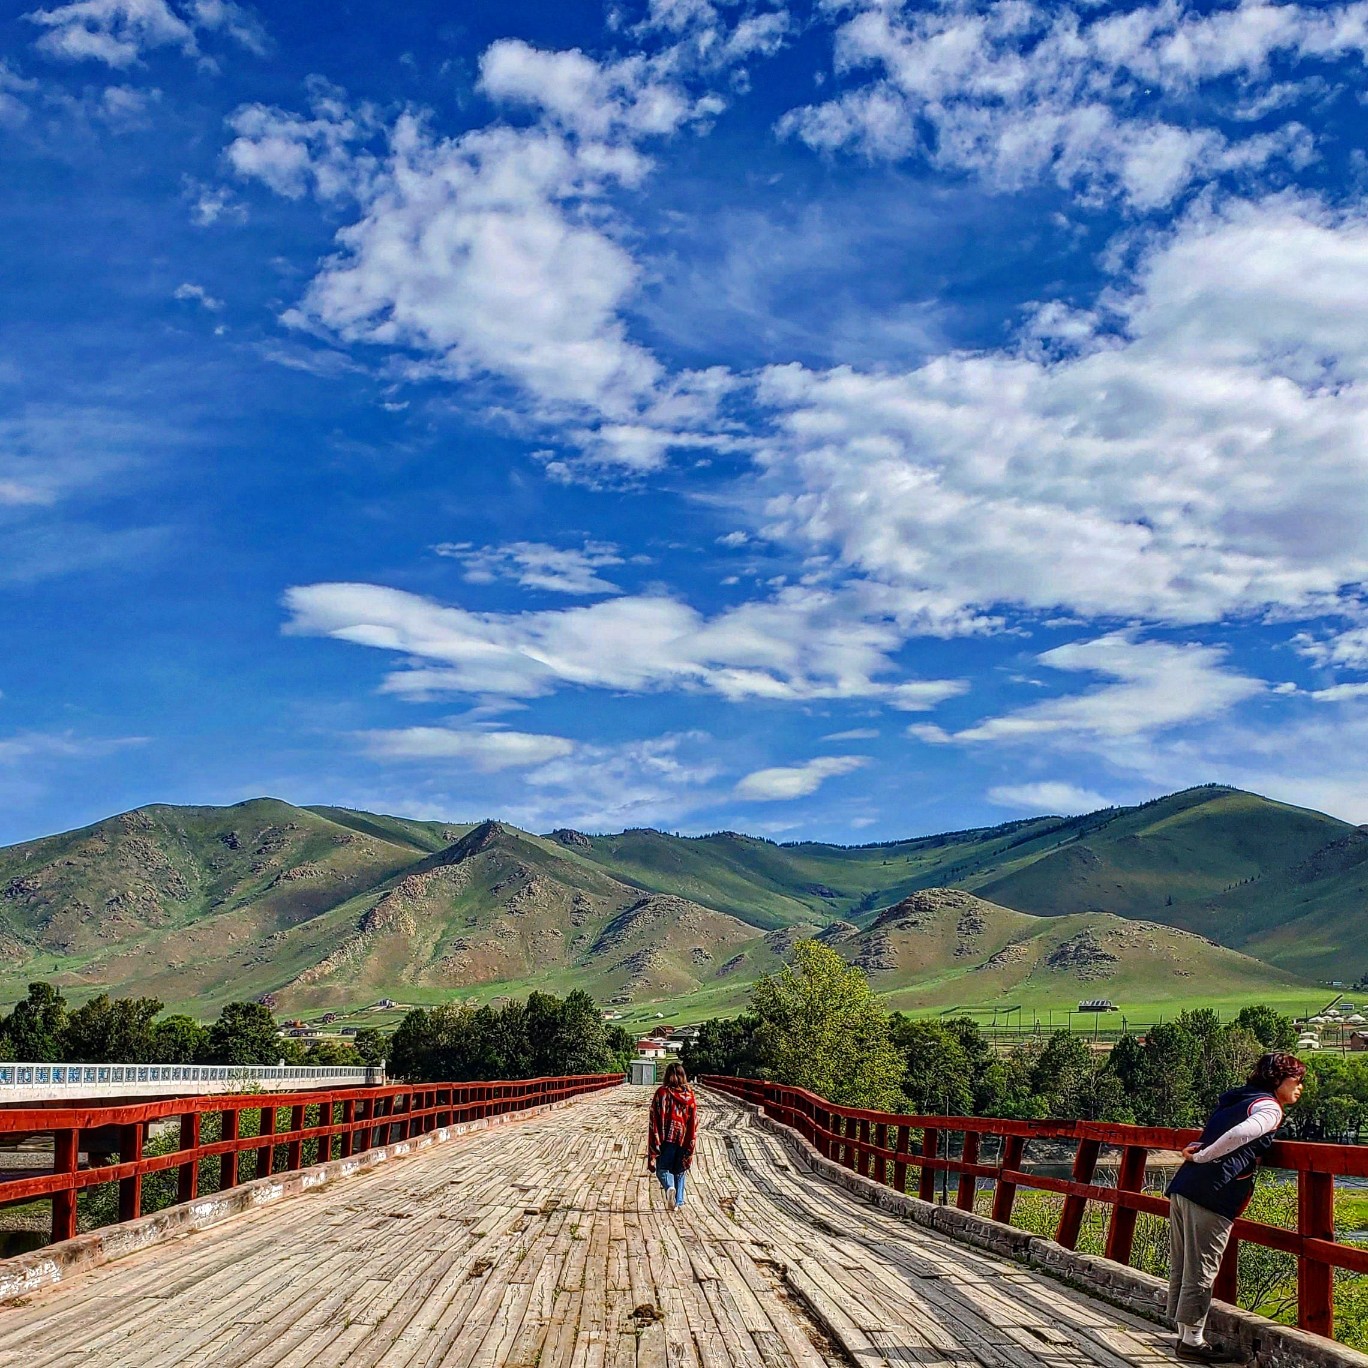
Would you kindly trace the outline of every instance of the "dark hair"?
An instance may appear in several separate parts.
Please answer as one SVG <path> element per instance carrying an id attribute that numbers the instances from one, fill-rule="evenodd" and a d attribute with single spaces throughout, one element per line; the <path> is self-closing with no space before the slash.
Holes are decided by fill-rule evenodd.
<path id="1" fill-rule="evenodd" d="M 1271 1091 L 1275 1090 L 1284 1081 L 1291 1078 L 1303 1079 L 1307 1071 L 1307 1065 L 1294 1055 L 1283 1052 L 1273 1052 L 1261 1056 L 1248 1080 L 1250 1086 L 1264 1087 Z"/>
<path id="2" fill-rule="evenodd" d="M 673 1061 L 666 1068 L 663 1083 L 668 1087 L 679 1086 L 685 1088 L 689 1086 L 686 1072 L 681 1062 Z"/>

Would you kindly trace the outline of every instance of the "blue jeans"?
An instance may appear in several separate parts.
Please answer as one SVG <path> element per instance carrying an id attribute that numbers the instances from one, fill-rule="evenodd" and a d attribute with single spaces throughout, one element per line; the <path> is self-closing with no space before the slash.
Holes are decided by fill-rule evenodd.
<path id="1" fill-rule="evenodd" d="M 678 1144 L 663 1144 L 656 1163 L 657 1176 L 663 1189 L 674 1193 L 676 1207 L 684 1204 L 687 1173 L 683 1166 L 683 1155 Z"/>

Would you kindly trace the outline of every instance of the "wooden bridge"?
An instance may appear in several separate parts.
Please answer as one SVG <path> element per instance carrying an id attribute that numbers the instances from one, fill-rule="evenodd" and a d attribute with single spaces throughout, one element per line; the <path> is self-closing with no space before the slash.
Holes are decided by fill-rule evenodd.
<path id="1" fill-rule="evenodd" d="M 94 1267 L 89 1235 L 11 1263 L 8 1285 L 0 1268 L 0 1368 L 329 1368 L 581 1368 L 886 1365 L 962 1368 L 1125 1368 L 1173 1363 L 1171 1331 L 1028 1266 L 909 1219 L 890 1191 L 881 1207 L 867 1178 L 832 1181 L 831 1164 L 720 1091 L 702 1095 L 700 1145 L 684 1210 L 667 1212 L 659 1186 L 644 1170 L 647 1091 L 590 1081 L 593 1093 L 551 1106 L 553 1080 L 525 1086 L 536 1110 L 521 1113 L 495 1099 L 464 1134 L 460 1118 L 481 1105 L 444 1090 L 412 1094 L 408 1118 L 369 1135 L 382 1107 L 348 1108 L 329 1172 L 276 1173 L 268 1147 L 263 1177 L 236 1189 L 240 1213 L 203 1228 L 214 1199 L 115 1228 L 105 1254 L 139 1250 Z M 289 1133 L 185 1146 L 199 1163 L 205 1152 L 223 1162 L 278 1140 L 281 1160 L 299 1170 L 306 1116 Z M 1282 1330 L 1271 1364 L 1368 1362 L 1325 1339 Z M 178 1162 L 175 1152 L 111 1170 L 125 1185 Z M 343 1178 L 339 1166 L 378 1158 L 386 1162 Z M 14 1268 L 27 1275 L 27 1291 L 15 1296 Z M 314 1131 L 337 1115 L 329 1103 Z"/>

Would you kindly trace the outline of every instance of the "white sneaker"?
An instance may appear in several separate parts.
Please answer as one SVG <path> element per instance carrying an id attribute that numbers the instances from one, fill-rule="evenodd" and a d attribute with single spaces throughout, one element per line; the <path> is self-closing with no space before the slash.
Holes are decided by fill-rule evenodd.
<path id="1" fill-rule="evenodd" d="M 676 1195 L 674 1187 L 665 1188 L 667 1209 L 673 1210 L 676 1205 Z"/>

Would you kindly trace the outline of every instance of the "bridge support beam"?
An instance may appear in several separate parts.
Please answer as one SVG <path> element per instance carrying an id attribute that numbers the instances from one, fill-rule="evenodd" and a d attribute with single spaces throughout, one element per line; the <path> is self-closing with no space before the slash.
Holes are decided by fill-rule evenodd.
<path id="1" fill-rule="evenodd" d="M 1333 1270 L 1329 1264 L 1303 1253 L 1298 1260 L 1298 1324 L 1301 1329 L 1328 1337 L 1333 1335 Z M 1302 1170 L 1298 1175 L 1298 1233 L 1306 1239 L 1334 1241 L 1334 1180 L 1332 1174 Z"/>
<path id="2" fill-rule="evenodd" d="M 1086 1197 L 1071 1193 L 1065 1198 L 1054 1240 L 1063 1247 L 1071 1250 L 1076 1248 L 1086 1208 Z M 1100 1141 L 1084 1139 L 1079 1141 L 1072 1169 L 1072 1182 L 1082 1184 L 1091 1184 L 1094 1176 L 1101 1149 Z"/>
<path id="3" fill-rule="evenodd" d="M 221 1154 L 220 1163 L 219 1190 L 228 1190 L 238 1185 L 239 1153 L 235 1150 Z M 225 1141 L 239 1139 L 239 1121 L 240 1113 L 235 1109 L 221 1112 L 221 1138 Z"/>
<path id="4" fill-rule="evenodd" d="M 77 1232 L 77 1191 L 72 1189 L 55 1193 L 52 1199 L 52 1242 L 57 1242 L 74 1238 Z M 74 1174 L 77 1170 L 79 1157 L 79 1129 L 69 1129 L 57 1132 L 54 1137 L 54 1172 Z"/>
<path id="5" fill-rule="evenodd" d="M 193 1159 L 178 1166 L 177 1200 L 182 1203 L 194 1200 L 198 1194 L 198 1161 Z M 193 1112 L 182 1115 L 180 1125 L 180 1149 L 194 1152 L 201 1142 L 201 1113 Z"/>
<path id="6" fill-rule="evenodd" d="M 1109 1224 L 1106 1245 L 1106 1257 L 1127 1265 L 1131 1257 L 1138 1214 L 1138 1210 L 1117 1205 L 1113 1210 Z M 1147 1156 L 1147 1150 L 1140 1146 L 1128 1146 L 1124 1149 L 1117 1184 L 1118 1191 L 1138 1192 L 1143 1190 Z M 1232 1240 L 1232 1250 L 1238 1242 Z"/>
<path id="7" fill-rule="evenodd" d="M 141 1213 L 142 1174 L 137 1173 L 119 1180 L 119 1222 L 135 1220 Z M 142 1160 L 144 1123 L 135 1122 L 120 1127 L 120 1163 L 136 1163 Z"/>
<path id="8" fill-rule="evenodd" d="M 976 1177 L 971 1173 L 962 1172 L 959 1176 L 956 1203 L 957 1208 L 972 1212 L 974 1208 Z M 965 1132 L 963 1141 L 961 1160 L 965 1165 L 977 1164 L 979 1151 L 979 1135 L 975 1132 Z"/>

